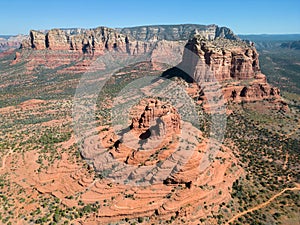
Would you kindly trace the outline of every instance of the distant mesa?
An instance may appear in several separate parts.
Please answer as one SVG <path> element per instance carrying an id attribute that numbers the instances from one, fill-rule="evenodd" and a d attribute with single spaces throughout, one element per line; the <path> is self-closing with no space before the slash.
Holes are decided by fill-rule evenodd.
<path id="1" fill-rule="evenodd" d="M 143 53 L 150 50 L 151 44 L 152 42 L 162 40 L 172 41 L 185 40 L 189 39 L 192 32 L 196 30 L 205 38 L 209 40 L 213 40 L 217 38 L 224 38 L 234 40 L 239 39 L 229 28 L 223 27 L 219 27 L 215 25 L 190 25 L 172 25 L 150 26 L 145 26 L 119 29 L 115 29 L 104 27 L 100 27 L 93 29 L 53 29 L 45 33 L 40 31 L 30 30 L 29 38 L 22 43 L 22 48 L 27 49 L 32 49 L 41 50 L 45 49 L 54 50 L 65 50 L 80 51 L 84 53 L 96 54 L 100 54 L 107 50 L 115 50 L 121 52 L 126 52 L 130 54 L 136 54 Z"/>
<path id="2" fill-rule="evenodd" d="M 234 40 L 239 39 L 229 28 L 225 27 L 220 27 L 216 25 L 207 25 L 185 24 L 182 25 L 161 25 L 145 26 L 133 27 L 118 29 L 121 33 L 129 36 L 141 41 L 160 40 L 176 41 L 179 40 L 187 40 L 197 31 L 198 34 L 209 40 L 213 40 L 217 38 L 224 38 Z"/>

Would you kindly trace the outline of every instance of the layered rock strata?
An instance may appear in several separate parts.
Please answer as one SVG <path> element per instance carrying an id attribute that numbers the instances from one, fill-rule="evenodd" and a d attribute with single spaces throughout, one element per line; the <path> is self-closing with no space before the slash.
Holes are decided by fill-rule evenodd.
<path id="1" fill-rule="evenodd" d="M 106 50 L 110 51 L 114 50 L 120 52 L 125 52 L 132 55 L 144 53 L 148 51 L 151 46 L 151 43 L 143 42 L 134 40 L 131 40 L 126 36 L 120 33 L 113 29 L 104 27 L 94 28 L 96 29 L 87 30 L 83 33 L 71 35 L 62 30 L 58 29 L 53 29 L 49 31 L 45 34 L 41 32 L 32 30 L 30 32 L 30 38 L 22 42 L 22 49 L 49 50 L 68 50 L 76 52 L 80 52 L 90 54 L 102 54 Z"/>

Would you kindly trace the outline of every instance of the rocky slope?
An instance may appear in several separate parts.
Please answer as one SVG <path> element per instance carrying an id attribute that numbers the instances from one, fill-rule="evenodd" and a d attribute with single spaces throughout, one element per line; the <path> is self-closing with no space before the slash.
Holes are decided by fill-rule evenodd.
<path id="1" fill-rule="evenodd" d="M 172 105 L 160 101 L 156 99 L 144 99 L 138 106 L 134 107 L 132 114 L 132 122 L 127 133 L 122 134 L 121 138 L 114 142 L 114 151 L 111 152 L 115 159 L 120 159 L 129 164 L 140 164 L 151 165 L 156 163 L 160 160 L 164 160 L 167 156 L 165 151 L 161 151 L 162 148 L 170 143 L 174 139 L 174 135 L 179 134 L 181 129 L 181 119 L 176 109 Z M 137 144 L 135 141 L 136 139 L 140 140 Z M 147 148 L 147 152 L 143 151 Z M 141 146 L 138 149 L 137 146 Z"/>

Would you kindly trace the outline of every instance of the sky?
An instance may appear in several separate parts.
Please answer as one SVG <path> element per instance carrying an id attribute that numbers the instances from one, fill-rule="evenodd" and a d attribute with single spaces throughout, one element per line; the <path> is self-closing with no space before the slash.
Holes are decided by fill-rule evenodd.
<path id="1" fill-rule="evenodd" d="M 201 24 L 207 25 L 212 24 L 229 27 L 237 34 L 291 34 L 300 33 L 300 0 L 209 0 L 164 0 L 142 0 L 138 1 L 128 0 L 97 0 L 0 0 L 0 34 L 28 34 L 30 29 L 41 30 L 55 28 L 92 28 L 100 26 L 105 26 L 114 28 L 145 25 L 166 24 L 182 24 L 186 23 Z"/>

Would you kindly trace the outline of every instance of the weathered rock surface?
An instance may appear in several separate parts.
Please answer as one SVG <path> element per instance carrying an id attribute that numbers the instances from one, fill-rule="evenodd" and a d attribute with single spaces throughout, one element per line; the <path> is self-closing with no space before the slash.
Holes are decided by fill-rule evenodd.
<path id="1" fill-rule="evenodd" d="M 104 27 L 100 27 L 96 28 L 77 33 L 73 34 L 60 29 L 53 29 L 49 31 L 45 34 L 41 32 L 32 30 L 30 33 L 30 39 L 23 41 L 22 46 L 23 49 L 47 50 L 67 50 L 78 51 L 83 53 L 87 53 L 92 55 L 97 54 L 101 54 L 105 51 L 111 51 L 126 52 L 131 55 L 140 54 L 147 52 L 151 48 L 151 43 L 133 40 L 130 40 L 127 36 L 120 33 L 113 29 Z"/>
<path id="2" fill-rule="evenodd" d="M 191 62 L 195 64 L 199 63 L 199 60 L 203 65 L 207 65 L 213 72 L 215 77 L 218 81 L 230 79 L 232 78 L 237 79 L 247 79 L 254 78 L 255 74 L 260 71 L 258 58 L 258 54 L 254 46 L 250 45 L 245 42 L 237 40 L 230 40 L 221 38 L 211 41 L 203 38 L 200 34 L 196 34 L 193 38 L 189 40 L 185 47 L 186 54 L 184 54 L 183 61 L 182 63 L 186 66 L 191 64 Z M 192 54 L 187 52 L 190 51 L 199 57 L 199 59 Z M 193 72 L 194 76 L 196 76 L 196 68 Z M 199 79 L 205 79 L 203 77 Z M 192 65 L 194 67 L 197 65 Z"/>
<path id="3" fill-rule="evenodd" d="M 179 134 L 181 130 L 181 119 L 176 109 L 171 105 L 156 99 L 151 98 L 142 100 L 139 105 L 135 106 L 132 112 L 132 120 L 130 128 L 127 133 L 122 134 L 121 139 L 115 141 L 114 146 L 116 151 L 111 151 L 115 158 L 123 159 L 126 163 L 133 164 L 138 164 L 143 163 L 148 164 L 152 164 L 168 156 L 165 151 L 160 151 L 163 147 L 173 140 L 175 136 Z M 152 157 L 152 161 L 148 159 L 156 153 L 156 157 Z M 146 148 L 148 151 L 144 151 Z"/>
<path id="4" fill-rule="evenodd" d="M 45 36 L 45 47 L 51 50 L 69 50 L 68 42 L 68 38 L 65 33 L 61 30 L 57 29 L 51 29 Z"/>
<path id="5" fill-rule="evenodd" d="M 149 130 L 151 126 L 151 123 L 158 119 L 161 123 L 162 130 L 153 129 L 153 133 L 152 135 L 156 136 L 160 134 L 155 131 L 162 131 L 162 135 L 169 135 L 173 133 L 178 133 L 180 130 L 180 117 L 175 108 L 169 104 L 164 103 L 156 99 L 148 99 L 145 106 L 143 111 L 142 111 L 141 115 L 135 116 L 132 120 L 131 129 L 139 133 L 143 134 Z M 155 125 L 160 125 L 159 123 Z"/>
<path id="6" fill-rule="evenodd" d="M 42 32 L 36 31 L 32 31 L 34 30 L 30 31 L 30 38 L 29 42 L 30 41 L 27 46 L 37 50 L 41 50 L 46 48 L 46 43 L 45 36 Z M 23 47 L 23 44 L 22 45 Z M 24 46 L 25 48 L 25 45 Z"/>
<path id="7" fill-rule="evenodd" d="M 208 40 L 213 40 L 217 38 L 225 38 L 234 40 L 238 39 L 231 30 L 225 27 L 219 27 L 215 25 L 203 26 L 205 25 L 173 25 L 151 26 L 138 27 L 118 29 L 113 29 L 105 27 L 100 27 L 93 29 L 81 29 L 77 30 L 71 29 L 53 29 L 45 33 L 34 30 L 30 31 L 30 39 L 23 42 L 22 48 L 29 49 L 31 48 L 39 50 L 41 49 L 82 51 L 84 53 L 103 53 L 104 50 L 116 50 L 122 52 L 126 52 L 130 54 L 138 54 L 148 52 L 151 46 L 151 42 L 160 40 L 175 41 L 188 39 L 192 33 L 197 31 L 202 37 Z"/>
<path id="8" fill-rule="evenodd" d="M 246 85 L 242 83 L 235 83 L 226 85 L 223 89 L 224 97 L 226 99 L 229 101 L 239 102 L 244 101 L 257 101 L 265 99 L 279 99 L 280 97 L 280 91 L 277 87 L 273 87 L 267 83 L 264 75 L 263 74 L 259 74 L 260 78 L 256 78 L 251 81 Z"/>
<path id="9" fill-rule="evenodd" d="M 200 88 L 199 94 L 200 99 L 207 103 L 208 101 L 207 97 L 211 95 L 210 103 L 210 107 L 218 109 L 218 105 L 223 104 L 222 99 L 224 98 L 225 102 L 232 101 L 236 102 L 247 101 L 253 101 L 267 99 L 280 99 L 280 92 L 278 88 L 270 86 L 267 82 L 265 75 L 261 73 L 259 65 L 259 55 L 253 44 L 239 40 L 231 40 L 222 38 L 218 38 L 214 40 L 206 40 L 200 33 L 195 33 L 193 37 L 187 42 L 184 49 L 182 61 L 175 67 L 164 72 L 161 76 L 168 78 L 178 76 L 190 83 L 195 82 L 201 87 L 195 87 L 196 89 Z M 196 94 L 197 90 L 192 92 Z M 218 88 L 221 92 L 217 92 Z M 223 97 L 219 93 L 223 93 Z M 207 105 L 205 108 L 209 108 Z"/>

